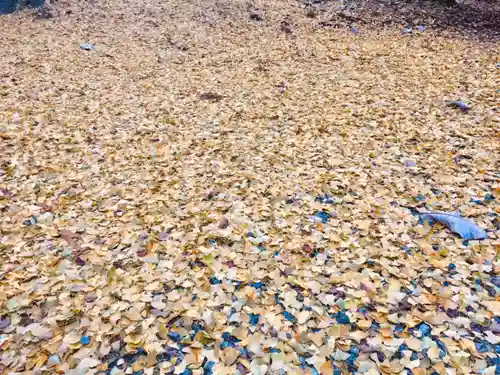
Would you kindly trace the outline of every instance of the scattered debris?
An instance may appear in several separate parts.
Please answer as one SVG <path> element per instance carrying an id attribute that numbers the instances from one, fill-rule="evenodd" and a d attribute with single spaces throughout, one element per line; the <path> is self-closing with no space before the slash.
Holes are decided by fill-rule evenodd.
<path id="1" fill-rule="evenodd" d="M 214 101 L 214 102 L 219 101 L 224 97 L 214 92 L 205 92 L 207 93 L 202 93 L 199 97 L 201 100 Z"/>
<path id="2" fill-rule="evenodd" d="M 453 232 L 457 234 L 462 238 L 468 240 L 476 240 L 487 239 L 488 237 L 487 233 L 470 220 L 460 217 L 459 213 L 427 212 L 419 212 L 418 214 L 422 221 L 438 222 L 450 229 Z"/>
<path id="3" fill-rule="evenodd" d="M 447 102 L 447 106 L 458 108 L 464 112 L 466 112 L 470 110 L 470 106 L 465 103 L 466 102 L 455 100 Z"/>
<path id="4" fill-rule="evenodd" d="M 313 18 L 317 17 L 318 13 L 317 12 L 313 7 L 309 7 L 308 9 L 307 7 L 306 16 L 309 18 Z"/>
<path id="5" fill-rule="evenodd" d="M 95 44 L 87 43 L 82 43 L 79 45 L 81 49 L 88 51 L 94 50 L 96 47 L 96 45 Z"/>
<path id="6" fill-rule="evenodd" d="M 0 40 L 8 53 L 2 54 L 0 84 L 0 304 L 0 373 L 217 375 L 222 374 L 494 374 L 498 364 L 499 302 L 500 189 L 498 185 L 499 145 L 491 118 L 496 103 L 495 49 L 488 43 L 452 32 L 440 33 L 428 17 L 413 17 L 378 27 L 394 6 L 384 6 L 375 20 L 348 6 L 365 2 L 304 0 L 304 4 L 263 0 L 257 4 L 266 23 L 249 20 L 249 9 L 239 1 L 152 1 L 138 5 L 99 0 L 90 4 L 72 1 L 53 2 L 55 21 L 33 21 L 33 12 L 0 18 Z M 94 52 L 71 53 L 83 37 L 109 46 L 114 58 L 90 59 Z M 451 95 L 472 100 L 474 114 L 463 116 L 442 104 Z M 419 208 L 421 220 L 445 223 L 420 226 L 405 206 Z M 306 19 L 304 6 L 317 10 L 316 20 Z M 412 25 L 414 35 L 400 36 L 401 26 Z M 464 218 L 438 216 L 457 208 Z M 414 25 L 425 22 L 434 32 L 421 32 Z M 291 37 L 279 30 L 282 19 L 293 33 Z M 331 9 L 342 5 L 344 16 L 333 17 Z M 333 29 L 314 27 L 326 20 Z"/>
<path id="7" fill-rule="evenodd" d="M 250 19 L 254 21 L 264 21 L 264 18 L 260 13 L 253 11 L 252 10 L 249 14 Z"/>
<path id="8" fill-rule="evenodd" d="M 417 165 L 416 161 L 407 159 L 403 161 L 405 168 L 413 168 L 417 166 Z"/>
<path id="9" fill-rule="evenodd" d="M 292 34 L 292 30 L 290 22 L 286 20 L 285 20 L 281 22 L 280 27 L 281 31 L 287 34 Z"/>

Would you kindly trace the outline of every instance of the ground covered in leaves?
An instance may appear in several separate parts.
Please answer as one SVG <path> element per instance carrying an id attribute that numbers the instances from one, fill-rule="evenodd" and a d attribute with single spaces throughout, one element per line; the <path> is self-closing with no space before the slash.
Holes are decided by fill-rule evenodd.
<path id="1" fill-rule="evenodd" d="M 499 79 L 498 43 L 423 25 L 402 31 L 407 25 L 371 28 L 369 24 L 330 28 L 298 1 L 158 1 L 98 0 L 90 2 L 66 2 L 40 12 L 24 12 L 0 18 L 0 264 L 0 373 L 139 374 L 499 374 L 500 363 L 500 264 L 497 253 L 500 244 L 498 83 Z M 457 211 L 487 231 L 489 239 L 467 242 L 443 227 L 420 222 L 414 211 Z M 470 110 L 447 106 L 447 100 L 463 100 Z"/>

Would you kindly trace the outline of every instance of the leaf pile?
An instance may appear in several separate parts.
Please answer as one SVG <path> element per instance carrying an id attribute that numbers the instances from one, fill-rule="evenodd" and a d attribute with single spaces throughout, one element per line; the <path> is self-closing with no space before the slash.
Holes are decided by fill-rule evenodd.
<path id="1" fill-rule="evenodd" d="M 426 26 L 424 32 L 403 35 L 398 27 L 381 31 L 364 27 L 332 30 L 314 28 L 295 1 L 257 1 L 250 7 L 243 1 L 147 1 L 112 0 L 81 4 L 70 0 L 54 6 L 52 19 L 38 19 L 27 12 L 1 17 L 0 140 L 0 373 L 137 374 L 495 374 L 499 367 L 500 216 L 498 105 L 497 44 L 459 39 Z M 488 239 L 465 242 L 440 224 L 421 223 L 411 212 L 457 212 L 486 231 Z M 465 112 L 446 104 L 460 98 L 471 107 Z"/>

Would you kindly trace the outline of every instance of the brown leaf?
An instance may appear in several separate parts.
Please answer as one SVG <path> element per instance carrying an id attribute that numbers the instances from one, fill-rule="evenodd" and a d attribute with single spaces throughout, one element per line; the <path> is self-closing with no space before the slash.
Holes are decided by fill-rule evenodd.
<path id="1" fill-rule="evenodd" d="M 228 227 L 229 225 L 229 220 L 225 217 L 223 217 L 220 222 L 219 224 L 219 228 L 224 229 Z"/>
<path id="2" fill-rule="evenodd" d="M 66 241 L 71 247 L 74 251 L 81 251 L 81 249 L 80 245 L 77 240 L 80 238 L 78 235 L 68 230 L 60 230 L 59 233 L 60 237 Z"/>
<path id="3" fill-rule="evenodd" d="M 321 365 L 320 370 L 321 375 L 333 375 L 334 373 L 334 371 L 332 365 L 330 361 L 326 361 Z"/>
<path id="4" fill-rule="evenodd" d="M 240 353 L 237 349 L 230 347 L 226 347 L 222 352 L 221 356 L 224 363 L 228 366 L 229 366 L 233 365 L 237 358 L 238 358 Z"/>
<path id="5" fill-rule="evenodd" d="M 205 92 L 207 93 L 203 93 L 199 96 L 201 100 L 215 101 L 219 101 L 224 97 L 214 92 Z"/>

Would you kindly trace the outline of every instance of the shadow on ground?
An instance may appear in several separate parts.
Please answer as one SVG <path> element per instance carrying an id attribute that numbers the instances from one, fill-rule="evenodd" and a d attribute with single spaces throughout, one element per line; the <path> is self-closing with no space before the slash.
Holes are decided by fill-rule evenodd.
<path id="1" fill-rule="evenodd" d="M 458 3 L 452 0 L 430 0 L 424 1 L 412 0 L 402 1 L 380 0 L 358 0 L 341 2 L 328 0 L 300 0 L 301 4 L 305 7 L 307 16 L 313 18 L 318 18 L 318 26 L 329 27 L 342 27 L 354 24 L 360 25 L 367 24 L 381 27 L 398 25 L 408 27 L 423 25 L 431 27 L 435 29 L 456 32 L 466 37 L 490 40 L 498 40 L 500 36 L 500 2 L 493 0 L 471 0 Z"/>

